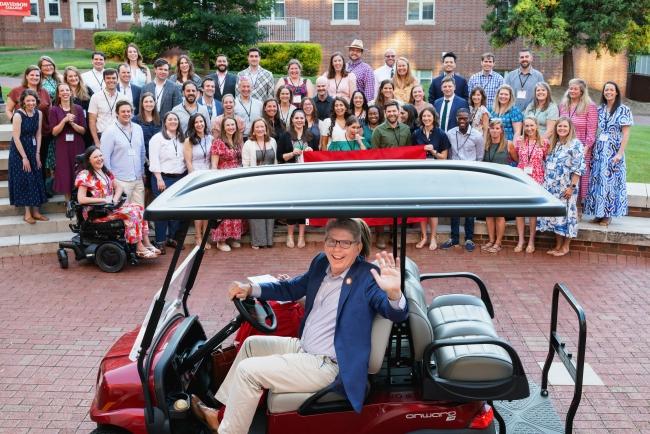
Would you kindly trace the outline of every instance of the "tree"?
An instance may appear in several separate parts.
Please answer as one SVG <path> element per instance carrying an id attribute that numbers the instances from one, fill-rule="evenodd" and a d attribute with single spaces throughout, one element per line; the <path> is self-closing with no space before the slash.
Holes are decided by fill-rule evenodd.
<path id="1" fill-rule="evenodd" d="M 546 48 L 563 56 L 563 67 L 562 84 L 566 86 L 574 75 L 573 56 L 573 48 L 582 47 L 600 54 L 604 48 L 614 55 L 626 50 L 631 53 L 646 52 L 650 50 L 650 0 L 487 0 L 487 5 L 493 9 L 485 19 L 482 29 L 490 34 L 490 42 L 497 47 L 501 47 L 521 38 L 529 45 Z"/>
<path id="2" fill-rule="evenodd" d="M 160 53 L 169 48 L 177 47 L 190 52 L 193 58 L 201 62 L 207 69 L 209 60 L 218 52 L 229 54 L 234 52 L 243 45 L 248 46 L 255 44 L 262 36 L 256 24 L 261 17 L 270 15 L 273 0 L 158 0 L 152 1 L 138 0 L 138 8 L 147 18 L 147 22 L 141 26 L 136 26 L 132 29 L 136 36 L 136 42 L 143 47 L 143 52 L 152 53 Z"/>

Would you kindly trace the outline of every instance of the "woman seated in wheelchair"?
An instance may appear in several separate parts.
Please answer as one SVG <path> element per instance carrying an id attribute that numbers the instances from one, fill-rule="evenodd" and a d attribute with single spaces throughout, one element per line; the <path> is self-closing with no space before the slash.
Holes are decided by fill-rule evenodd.
<path id="1" fill-rule="evenodd" d="M 118 203 L 122 195 L 122 188 L 114 180 L 114 176 L 104 165 L 103 155 L 99 147 L 91 146 L 85 152 L 81 166 L 82 170 L 76 175 L 75 184 L 78 190 L 77 198 L 79 205 L 86 205 L 83 210 L 83 215 L 86 220 L 93 205 L 112 205 Z M 151 244 L 148 235 L 148 223 L 143 217 L 143 207 L 133 203 L 126 203 L 117 208 L 110 210 L 107 216 L 93 219 L 92 223 L 101 223 L 114 220 L 123 220 L 125 228 L 125 241 L 136 246 L 136 255 L 140 258 L 156 258 L 161 252 Z"/>

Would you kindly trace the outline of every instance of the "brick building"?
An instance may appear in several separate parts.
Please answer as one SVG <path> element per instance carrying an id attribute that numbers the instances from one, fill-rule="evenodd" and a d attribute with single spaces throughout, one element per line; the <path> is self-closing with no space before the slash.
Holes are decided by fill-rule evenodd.
<path id="1" fill-rule="evenodd" d="M 438 74 L 441 66 L 440 54 L 444 51 L 454 51 L 458 56 L 458 72 L 467 76 L 480 70 L 480 53 L 493 50 L 496 55 L 496 70 L 501 71 L 515 69 L 520 43 L 496 51 L 490 47 L 487 36 L 480 27 L 488 11 L 484 0 L 460 0 L 455 2 L 428 0 L 276 0 L 274 9 L 270 17 L 259 24 L 268 30 L 268 41 L 313 41 L 323 45 L 323 72 L 331 53 L 338 50 L 344 51 L 353 39 L 362 38 L 365 48 L 364 59 L 376 68 L 382 64 L 384 50 L 394 48 L 398 54 L 408 58 L 421 81 L 425 82 Z M 25 46 L 92 48 L 92 33 L 97 30 L 127 30 L 140 19 L 134 12 L 132 0 L 31 0 L 32 17 L 0 17 L 0 44 L 10 46 Z M 617 81 L 625 91 L 627 76 L 627 59 L 625 55 L 596 57 L 581 50 L 575 50 L 575 75 L 585 78 L 592 88 L 599 88 L 608 78 Z M 535 68 L 540 69 L 551 84 L 560 84 L 561 57 L 538 52 L 534 64 Z"/>

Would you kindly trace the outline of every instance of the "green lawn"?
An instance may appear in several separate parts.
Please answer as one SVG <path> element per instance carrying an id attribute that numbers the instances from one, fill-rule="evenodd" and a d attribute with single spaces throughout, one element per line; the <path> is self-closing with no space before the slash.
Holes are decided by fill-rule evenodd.
<path id="1" fill-rule="evenodd" d="M 74 50 L 40 50 L 25 52 L 0 51 L 0 75 L 19 77 L 23 74 L 25 69 L 28 65 L 37 64 L 39 58 L 43 55 L 47 55 L 53 58 L 57 65 L 59 71 L 63 70 L 65 66 L 73 65 L 80 69 L 86 70 L 91 68 L 91 55 L 92 51 L 76 49 Z M 118 63 L 111 61 L 107 61 L 106 67 L 114 67 Z"/>
<path id="2" fill-rule="evenodd" d="M 633 126 L 631 130 L 630 138 L 626 152 L 627 174 L 627 181 L 631 182 L 650 183 L 650 126 Z"/>

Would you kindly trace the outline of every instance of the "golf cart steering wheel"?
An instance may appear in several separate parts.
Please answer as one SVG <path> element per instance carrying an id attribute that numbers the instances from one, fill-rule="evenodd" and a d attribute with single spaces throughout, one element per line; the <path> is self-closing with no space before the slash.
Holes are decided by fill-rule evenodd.
<path id="1" fill-rule="evenodd" d="M 243 300 L 235 297 L 233 301 L 237 309 L 242 316 L 244 320 L 249 322 L 256 329 L 264 333 L 271 333 L 275 331 L 277 327 L 277 321 L 275 313 L 267 301 L 249 297 Z"/>

